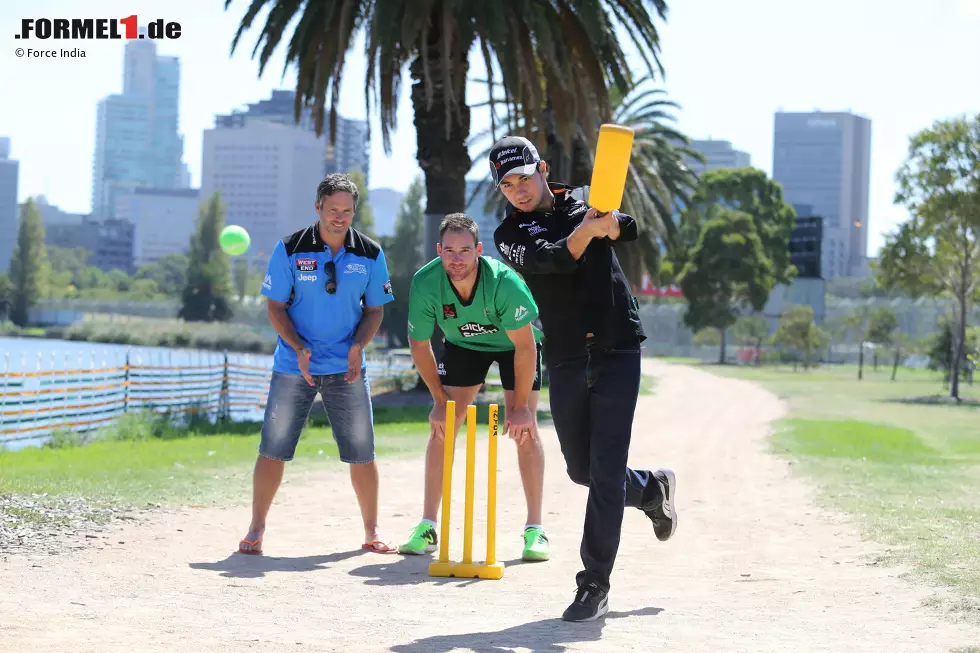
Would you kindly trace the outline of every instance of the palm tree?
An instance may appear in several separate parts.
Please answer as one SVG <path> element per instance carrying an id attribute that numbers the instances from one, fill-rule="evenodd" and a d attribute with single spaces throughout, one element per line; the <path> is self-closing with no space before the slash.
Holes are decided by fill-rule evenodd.
<path id="1" fill-rule="evenodd" d="M 659 275 L 662 243 L 668 249 L 679 245 L 675 213 L 690 202 L 690 197 L 698 183 L 698 177 L 687 165 L 686 158 L 704 163 L 703 154 L 689 147 L 689 139 L 669 124 L 676 120 L 670 109 L 680 110 L 679 105 L 666 99 L 662 89 L 643 86 L 651 79 L 644 77 L 623 97 L 614 88 L 610 91 L 614 122 L 635 129 L 634 143 L 622 206 L 638 222 L 638 240 L 617 247 L 617 255 L 626 275 L 634 285 L 640 285 L 644 269 L 656 280 Z"/>
<path id="2" fill-rule="evenodd" d="M 380 110 L 382 140 L 386 154 L 391 152 L 390 133 L 396 126 L 397 99 L 405 64 L 409 64 L 417 142 L 417 160 L 426 178 L 426 248 L 434 248 L 435 228 L 446 213 L 465 210 L 465 176 L 472 166 L 466 143 L 470 134 L 470 107 L 465 103 L 471 52 L 478 48 L 484 63 L 488 90 L 499 82 L 505 92 L 504 103 L 510 115 L 517 116 L 531 130 L 548 123 L 561 143 L 573 143 L 581 125 L 598 125 L 612 116 L 607 87 L 626 93 L 632 84 L 632 74 L 615 30 L 621 28 L 636 46 L 650 74 L 663 73 L 659 58 L 659 36 L 653 19 L 666 19 L 666 0 L 508 0 L 504 2 L 461 0 L 251 0 L 232 43 L 232 53 L 265 6 L 270 8 L 251 56 L 258 56 L 260 74 L 285 36 L 288 25 L 296 21 L 286 52 L 286 66 L 297 66 L 296 119 L 306 109 L 312 110 L 317 135 L 322 134 L 326 122 L 333 142 L 345 59 L 358 33 L 366 34 L 367 72 L 365 82 L 365 99 L 370 113 L 373 101 Z"/>
<path id="3" fill-rule="evenodd" d="M 617 255 L 626 275 L 634 285 L 640 286 L 644 269 L 657 279 L 661 257 L 661 243 L 668 248 L 679 246 L 675 213 L 680 207 L 687 205 L 699 179 L 687 165 L 685 157 L 701 162 L 705 159 L 699 152 L 689 147 L 689 139 L 669 124 L 676 120 L 671 110 L 681 108 L 677 104 L 666 99 L 664 90 L 650 86 L 651 77 L 643 76 L 624 94 L 610 88 L 609 95 L 612 122 L 634 128 L 635 137 L 622 205 L 623 211 L 635 217 L 638 223 L 638 240 L 617 247 Z M 579 145 L 563 161 L 561 152 L 556 153 L 560 160 L 557 165 L 548 156 L 550 178 L 575 186 L 584 186 L 589 183 L 595 146 L 593 141 L 584 148 Z M 485 143 L 477 156 L 481 159 L 488 155 L 490 145 L 498 136 L 494 127 L 476 134 L 473 141 Z M 490 194 L 487 204 L 488 212 L 502 216 L 507 201 L 500 194 Z M 535 130 L 511 119 L 507 127 L 509 132 L 522 134 L 532 140 L 540 140 Z M 489 174 L 474 190 L 474 195 L 481 193 L 490 182 Z M 546 143 L 555 140 L 553 136 L 545 136 Z"/>

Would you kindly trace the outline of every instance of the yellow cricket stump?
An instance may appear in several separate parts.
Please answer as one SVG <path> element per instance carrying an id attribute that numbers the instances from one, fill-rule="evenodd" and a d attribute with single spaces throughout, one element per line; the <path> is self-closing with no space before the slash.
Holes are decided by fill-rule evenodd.
<path id="1" fill-rule="evenodd" d="M 495 539 L 496 519 L 496 481 L 498 421 L 498 405 L 492 404 L 489 409 L 487 528 L 487 546 L 486 559 L 483 564 L 475 564 L 472 559 L 472 544 L 474 509 L 474 489 L 477 410 L 475 405 L 467 406 L 467 447 L 465 493 L 463 560 L 458 562 L 449 559 L 449 536 L 453 454 L 455 442 L 455 402 L 450 400 L 447 404 L 445 429 L 441 537 L 438 561 L 429 564 L 429 575 L 437 577 L 500 579 L 504 573 L 504 564 L 496 561 Z"/>

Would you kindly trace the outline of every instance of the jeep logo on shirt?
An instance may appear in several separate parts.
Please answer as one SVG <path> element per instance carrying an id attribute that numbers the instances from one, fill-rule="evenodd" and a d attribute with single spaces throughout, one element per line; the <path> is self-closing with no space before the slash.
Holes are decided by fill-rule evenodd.
<path id="1" fill-rule="evenodd" d="M 305 272 L 317 271 L 317 263 L 316 259 L 310 258 L 297 258 L 296 261 L 296 266 L 298 271 Z"/>
<path id="2" fill-rule="evenodd" d="M 461 334 L 464 338 L 493 334 L 498 332 L 499 330 L 496 326 L 490 325 L 483 325 L 473 322 L 469 322 L 458 327 Z"/>

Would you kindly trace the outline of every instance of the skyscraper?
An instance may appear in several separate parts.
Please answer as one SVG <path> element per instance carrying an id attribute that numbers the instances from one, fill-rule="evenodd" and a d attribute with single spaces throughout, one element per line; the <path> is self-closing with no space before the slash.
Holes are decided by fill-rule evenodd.
<path id="1" fill-rule="evenodd" d="M 293 125 L 279 124 L 274 121 L 249 120 L 204 131 L 201 194 L 201 202 L 207 202 L 214 192 L 219 192 L 226 209 L 226 224 L 238 224 L 250 232 L 252 244 L 244 258 L 261 267 L 266 264 L 277 241 L 292 232 L 309 225 L 317 220 L 315 205 L 317 187 L 323 176 L 323 138 L 317 138 L 313 132 Z"/>
<path id="2" fill-rule="evenodd" d="M 96 142 L 93 170 L 92 213 L 95 220 L 114 217 L 116 198 L 120 191 L 141 187 L 151 187 L 167 189 L 179 188 L 184 185 L 183 142 L 179 132 L 178 118 L 180 67 L 178 58 L 157 55 L 155 41 L 145 39 L 129 41 L 125 46 L 122 94 L 108 96 L 99 103 L 97 111 Z"/>
<path id="3" fill-rule="evenodd" d="M 335 143 L 331 146 L 329 142 L 328 124 L 324 125 L 322 162 L 322 171 L 324 175 L 339 172 L 347 172 L 354 169 L 360 170 L 364 176 L 366 185 L 370 185 L 369 171 L 370 163 L 370 152 L 367 131 L 367 123 L 363 121 L 338 117 Z M 246 110 L 234 111 L 230 114 L 216 116 L 215 126 L 220 128 L 241 126 L 249 122 L 259 121 L 275 123 L 314 131 L 314 123 L 311 110 L 301 112 L 299 124 L 295 121 L 295 92 L 286 90 L 273 90 L 270 98 L 249 104 Z"/>
<path id="4" fill-rule="evenodd" d="M 492 193 L 496 190 L 492 184 L 485 183 L 481 191 L 476 193 L 479 181 L 467 179 L 466 184 L 466 199 L 472 198 L 466 208 L 466 212 L 478 225 L 480 232 L 480 237 L 483 244 L 483 254 L 493 258 L 500 258 L 499 253 L 495 246 L 493 234 L 503 217 L 502 215 L 497 216 L 487 210 L 488 193 Z"/>
<path id="5" fill-rule="evenodd" d="M 688 147 L 697 151 L 704 156 L 706 160 L 704 164 L 692 159 L 688 159 L 687 163 L 690 169 L 700 176 L 704 172 L 708 170 L 745 167 L 751 165 L 751 159 L 748 153 L 733 148 L 731 142 L 722 140 L 692 140 Z"/>
<path id="6" fill-rule="evenodd" d="M 8 273 L 15 245 L 18 228 L 18 201 L 19 175 L 19 162 L 10 158 L 10 138 L 0 137 L 0 234 L 5 234 L 0 240 L 0 273 Z"/>
<path id="7" fill-rule="evenodd" d="M 824 278 L 863 275 L 867 273 L 868 215 L 870 177 L 871 123 L 868 119 L 846 112 L 812 112 L 789 113 L 779 112 L 775 114 L 774 131 L 773 180 L 782 184 L 785 200 L 799 209 L 805 207 L 815 216 L 823 218 L 822 269 Z"/>

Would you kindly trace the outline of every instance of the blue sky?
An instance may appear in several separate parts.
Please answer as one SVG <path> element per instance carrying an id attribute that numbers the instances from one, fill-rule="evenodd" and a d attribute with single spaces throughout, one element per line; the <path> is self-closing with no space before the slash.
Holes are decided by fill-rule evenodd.
<path id="1" fill-rule="evenodd" d="M 668 75 L 663 83 L 671 99 L 681 104 L 678 124 L 691 138 L 720 138 L 751 154 L 753 164 L 771 174 L 774 111 L 851 110 L 872 120 L 871 194 L 869 254 L 876 255 L 884 234 L 907 216 L 904 208 L 893 205 L 894 175 L 906 152 L 908 136 L 937 119 L 980 110 L 980 0 L 827 0 L 803 3 L 798 0 L 702 0 L 672 3 L 667 24 L 661 26 L 663 58 Z M 140 20 L 161 18 L 182 23 L 181 39 L 159 42 L 159 54 L 180 56 L 182 65 L 180 120 L 185 155 L 195 187 L 200 183 L 202 130 L 212 126 L 214 116 L 268 96 L 273 88 L 292 88 L 294 76 L 290 70 L 284 80 L 282 47 L 259 79 L 257 63 L 249 58 L 259 30 L 255 26 L 231 57 L 230 42 L 249 0 L 234 0 L 226 12 L 223 0 L 89 0 L 80 14 L 78 0 L 36 0 L 30 3 L 4 2 L 0 8 L 0 39 L 7 44 L 7 52 L 0 52 L 0 77 L 4 90 L 0 106 L 0 136 L 12 137 L 12 156 L 20 160 L 20 200 L 39 193 L 67 211 L 89 211 L 96 102 L 121 89 L 123 41 L 48 42 L 42 48 L 79 47 L 86 51 L 85 59 L 17 59 L 13 50 L 28 43 L 12 38 L 24 17 L 126 17 L 137 9 Z M 415 159 L 415 135 L 405 75 L 391 157 L 384 156 L 378 128 L 372 143 L 372 186 L 405 189 L 419 171 Z M 365 116 L 362 42 L 348 57 L 340 110 L 346 117 L 369 118 L 377 129 L 377 115 Z M 489 124 L 485 110 L 474 110 L 473 132 Z M 485 167 L 478 164 L 472 174 L 482 176 Z M 474 88 L 471 100 L 483 93 Z M 479 66 L 470 75 L 480 77 Z"/>

